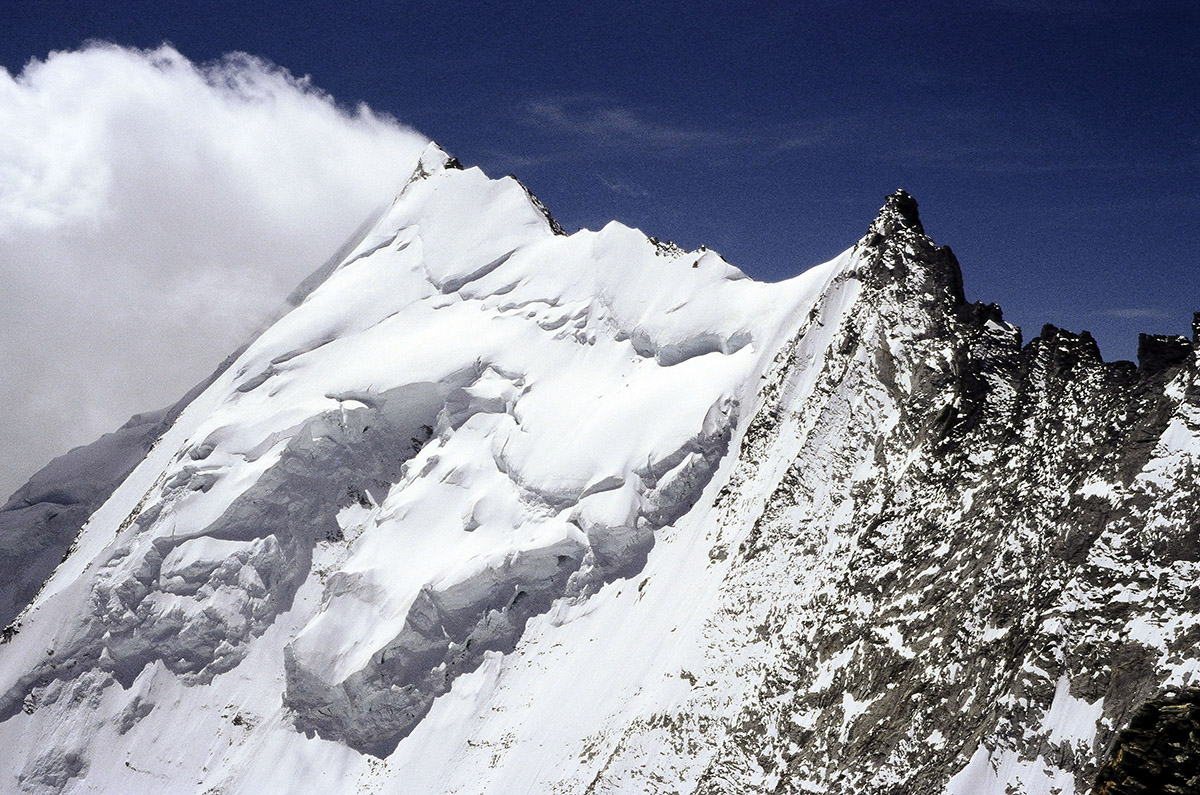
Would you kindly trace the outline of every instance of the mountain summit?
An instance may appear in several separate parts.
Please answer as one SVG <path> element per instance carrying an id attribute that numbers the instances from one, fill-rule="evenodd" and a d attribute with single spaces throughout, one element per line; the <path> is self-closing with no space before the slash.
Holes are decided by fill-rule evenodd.
<path id="1" fill-rule="evenodd" d="M 967 304 L 955 255 L 926 237 L 911 195 L 895 192 L 860 241 L 834 260 L 779 284 L 755 283 L 711 250 L 685 251 L 617 223 L 568 235 L 515 177 L 493 180 L 430 146 L 393 204 L 333 268 L 296 293 L 296 307 L 178 404 L 52 463 L 0 511 L 0 555 L 17 575 L 0 588 L 0 604 L 12 618 L 0 647 L 0 735 L 7 786 L 29 792 L 913 792 L 1085 792 L 1145 701 L 1176 698 L 1200 676 L 1196 501 L 1200 403 L 1195 346 L 1184 338 L 1149 342 L 1143 368 L 1103 362 L 1088 338 L 1050 328 L 1027 345 L 994 305 Z"/>

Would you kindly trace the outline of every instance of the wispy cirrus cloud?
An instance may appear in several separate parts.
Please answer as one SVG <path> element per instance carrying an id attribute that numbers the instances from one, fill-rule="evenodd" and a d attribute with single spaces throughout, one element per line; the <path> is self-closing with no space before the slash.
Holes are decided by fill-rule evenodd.
<path id="1" fill-rule="evenodd" d="M 1104 131 L 1068 112 L 1050 108 L 1035 114 L 985 107 L 946 107 L 935 113 L 914 114 L 903 109 L 885 114 L 865 111 L 817 115 L 785 123 L 717 118 L 700 125 L 660 109 L 625 106 L 597 95 L 547 97 L 528 102 L 519 111 L 522 121 L 573 147 L 585 146 L 595 154 L 668 156 L 700 153 L 718 157 L 744 147 L 766 155 L 821 155 L 840 152 L 864 159 L 909 166 L 997 173 L 1053 173 L 1150 168 Z"/>
<path id="2" fill-rule="evenodd" d="M 835 142 L 836 120 L 824 119 L 786 124 L 755 124 L 725 120 L 721 124 L 703 125 L 672 118 L 666 113 L 620 105 L 601 97 L 584 96 L 543 98 L 526 103 L 522 110 L 525 123 L 553 133 L 587 141 L 591 146 L 612 150 L 636 147 L 640 152 L 681 153 L 705 149 L 716 150 L 744 146 L 755 146 L 771 151 L 782 151 L 821 146 Z"/>
<path id="3" fill-rule="evenodd" d="M 646 188 L 635 182 L 627 180 L 614 179 L 600 174 L 598 178 L 601 184 L 613 192 L 633 198 L 646 198 L 651 196 L 651 192 Z"/>
<path id="4" fill-rule="evenodd" d="M 678 148 L 687 147 L 723 146 L 738 142 L 738 134 L 727 130 L 709 129 L 683 124 L 671 124 L 649 118 L 629 108 L 617 106 L 597 106 L 593 103 L 573 102 L 558 100 L 540 100 L 527 103 L 525 110 L 532 124 L 553 128 L 557 131 L 587 137 L 602 145 L 623 145 L 633 143 L 642 146 Z"/>
<path id="5" fill-rule="evenodd" d="M 1113 318 L 1131 320 L 1168 320 L 1174 318 L 1174 314 L 1161 309 L 1149 307 L 1130 307 L 1128 308 L 1114 308 L 1103 310 L 1101 314 Z"/>

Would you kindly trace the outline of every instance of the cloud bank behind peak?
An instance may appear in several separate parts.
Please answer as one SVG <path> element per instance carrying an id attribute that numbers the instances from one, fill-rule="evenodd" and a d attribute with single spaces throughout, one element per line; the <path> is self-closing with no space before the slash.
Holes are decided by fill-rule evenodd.
<path id="1" fill-rule="evenodd" d="M 428 138 L 364 106 L 347 110 L 303 79 L 259 58 L 236 53 L 209 64 L 194 64 L 170 46 L 145 51 L 97 44 L 31 61 L 16 77 L 0 68 L 0 274 L 6 287 L 0 297 L 0 501 L 50 458 L 114 428 L 132 413 L 172 403 L 281 307 L 284 297 L 401 187 Z"/>

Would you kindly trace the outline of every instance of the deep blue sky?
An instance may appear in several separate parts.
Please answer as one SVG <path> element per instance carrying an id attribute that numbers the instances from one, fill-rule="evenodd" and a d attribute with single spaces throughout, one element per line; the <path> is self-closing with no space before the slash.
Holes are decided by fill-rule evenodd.
<path id="1" fill-rule="evenodd" d="M 1030 338 L 1044 322 L 1094 331 L 1107 358 L 1132 358 L 1139 331 L 1186 333 L 1200 297 L 1200 14 L 1191 2 L 1048 2 L 1001 0 L 971 3 L 606 3 L 206 2 L 23 2 L 0 15 L 0 59 L 15 74 L 28 59 L 97 39 L 146 48 L 167 41 L 198 62 L 238 49 L 275 61 L 351 106 L 361 101 L 425 132 L 463 160 L 494 174 L 515 173 L 541 197 L 565 226 L 597 228 L 612 217 L 690 248 L 705 243 L 758 279 L 782 279 L 835 254 L 860 237 L 887 192 L 902 185 L 919 200 L 927 232 L 959 254 L 970 299 L 999 302 Z"/>

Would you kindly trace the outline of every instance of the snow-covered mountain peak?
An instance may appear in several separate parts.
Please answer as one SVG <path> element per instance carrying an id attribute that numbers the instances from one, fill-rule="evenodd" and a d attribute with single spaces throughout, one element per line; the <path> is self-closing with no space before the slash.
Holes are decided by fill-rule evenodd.
<path id="1" fill-rule="evenodd" d="M 461 170 L 462 166 L 458 159 L 450 155 L 437 142 L 430 142 L 419 157 L 408 183 L 415 182 L 447 169 Z"/>
<path id="2" fill-rule="evenodd" d="M 30 697 L 54 704 L 66 678 L 86 670 L 89 682 L 110 682 L 134 696 L 160 677 L 192 688 L 252 670 L 282 682 L 278 725 L 380 756 L 389 755 L 447 690 L 492 654 L 514 650 L 530 620 L 567 623 L 600 589 L 642 571 L 659 534 L 698 504 L 756 398 L 759 376 L 827 280 L 831 265 L 776 286 L 752 282 L 714 253 L 665 248 L 622 224 L 566 236 L 516 178 L 490 179 L 477 168 L 455 169 L 443 149 L 430 145 L 401 194 L 326 279 L 253 343 L 175 419 L 152 451 L 92 517 L 72 553 L 23 616 L 0 662 L 0 708 L 9 715 Z"/>
<path id="3" fill-rule="evenodd" d="M 8 783 L 30 792 L 617 792 L 1079 792 L 1136 702 L 1164 686 L 1196 683 L 1193 512 L 1200 434 L 1195 347 L 1181 337 L 1146 342 L 1153 367 L 1107 366 L 1079 335 L 1051 332 L 1028 346 L 993 306 L 966 303 L 954 253 L 926 237 L 911 195 L 895 192 L 857 244 L 831 261 L 776 285 L 753 282 L 711 250 L 687 251 L 616 222 L 568 235 L 516 178 L 491 179 L 430 145 L 399 195 L 341 256 L 301 285 L 290 311 L 181 402 L 54 464 L 0 514 L 0 554 L 37 572 L 0 585 L 0 610 L 16 611 L 45 582 L 0 646 L 0 743 L 11 760 Z"/>

